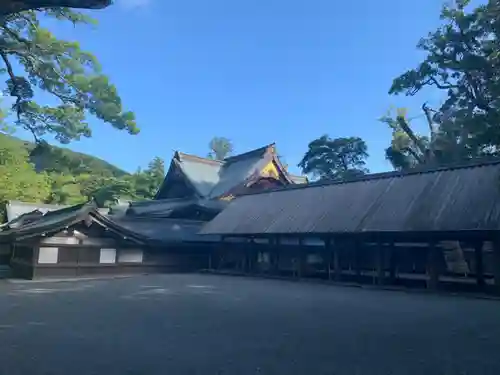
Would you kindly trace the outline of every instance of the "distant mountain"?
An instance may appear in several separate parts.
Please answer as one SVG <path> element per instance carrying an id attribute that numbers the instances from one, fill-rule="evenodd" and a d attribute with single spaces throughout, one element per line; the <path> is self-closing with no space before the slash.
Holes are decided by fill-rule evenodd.
<path id="1" fill-rule="evenodd" d="M 76 175 L 83 173 L 91 173 L 95 175 L 121 177 L 129 174 L 127 172 L 99 158 L 90 155 L 51 145 L 46 145 L 41 147 L 32 142 L 26 141 L 13 136 L 0 133 L 0 144 L 10 143 L 25 149 L 30 153 L 30 158 L 37 171 L 45 170 L 58 173 L 62 173 Z"/>

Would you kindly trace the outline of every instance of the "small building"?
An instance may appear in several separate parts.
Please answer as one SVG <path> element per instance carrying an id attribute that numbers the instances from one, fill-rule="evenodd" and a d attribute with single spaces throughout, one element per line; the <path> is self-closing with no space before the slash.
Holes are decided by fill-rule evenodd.
<path id="1" fill-rule="evenodd" d="M 10 200 L 5 203 L 4 210 L 4 223 L 0 225 L 0 231 L 1 231 L 8 227 L 16 227 L 34 220 L 38 218 L 47 212 L 60 209 L 66 207 L 66 206 L 37 203 L 32 203 Z M 5 266 L 9 264 L 11 257 L 11 247 L 9 243 L 0 243 L 0 266 Z"/>
<path id="2" fill-rule="evenodd" d="M 196 235 L 202 224 L 191 221 L 187 223 L 177 220 L 131 220 L 124 219 L 115 221 L 109 216 L 100 213 L 94 202 L 90 202 L 40 214 L 33 215 L 31 221 L 5 228 L 0 234 L 0 242 L 9 244 L 12 253 L 10 264 L 14 276 L 24 278 L 71 277 L 162 272 L 182 272 L 206 267 L 208 260 L 206 244 L 218 240 L 219 236 L 203 237 Z"/>
<path id="3" fill-rule="evenodd" d="M 318 267 L 325 277 L 340 279 L 369 279 L 381 283 L 395 283 L 405 277 L 422 278 L 433 288 L 447 277 L 458 279 L 469 277 L 482 287 L 491 281 L 500 289 L 500 160 L 431 169 L 418 169 L 408 172 L 394 172 L 375 174 L 340 183 L 322 182 L 300 185 L 240 196 L 202 229 L 201 234 L 220 235 L 227 240 L 237 238 L 247 243 L 236 252 L 223 245 L 218 250 L 218 258 L 240 257 L 235 263 L 240 270 L 258 272 L 263 262 L 276 273 L 291 262 L 298 275 L 317 274 Z M 307 241 L 319 242 L 322 246 L 308 246 Z M 308 262 L 309 256 L 315 254 L 314 261 Z M 268 253 L 266 257 L 258 257 L 260 252 Z"/>

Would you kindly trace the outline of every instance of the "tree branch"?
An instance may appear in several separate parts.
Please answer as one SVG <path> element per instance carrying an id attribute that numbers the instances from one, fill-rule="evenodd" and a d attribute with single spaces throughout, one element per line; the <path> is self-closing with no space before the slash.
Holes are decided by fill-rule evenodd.
<path id="1" fill-rule="evenodd" d="M 17 78 L 15 75 L 11 64 L 6 53 L 5 52 L 0 50 L 0 55 L 7 69 L 7 71 L 11 79 L 13 87 L 11 94 L 15 93 L 17 98 L 16 100 L 17 114 L 18 120 L 20 120 L 21 111 L 21 107 L 20 106 L 22 98 L 19 92 L 19 86 L 17 82 Z"/>
<path id="2" fill-rule="evenodd" d="M 414 144 L 420 151 L 424 156 L 426 154 L 426 150 L 425 148 L 415 134 L 406 121 L 402 116 L 398 116 L 397 120 L 399 124 L 403 131 L 407 134 Z M 416 154 L 414 155 L 419 163 L 422 164 L 426 161 L 419 157 L 421 156 Z"/>
<path id="3" fill-rule="evenodd" d="M 429 76 L 429 79 L 424 83 L 434 85 L 438 88 L 441 89 L 446 90 L 460 87 L 459 85 L 449 84 L 444 85 L 438 82 L 436 78 L 432 76 Z"/>
<path id="4" fill-rule="evenodd" d="M 6 16 L 11 14 L 29 10 L 37 10 L 43 8 L 68 7 L 72 8 L 93 9 L 102 9 L 108 7 L 113 2 L 110 0 L 26 0 L 22 1 L 16 0 L 2 0 L 5 2 L 0 9 L 0 16 Z"/>

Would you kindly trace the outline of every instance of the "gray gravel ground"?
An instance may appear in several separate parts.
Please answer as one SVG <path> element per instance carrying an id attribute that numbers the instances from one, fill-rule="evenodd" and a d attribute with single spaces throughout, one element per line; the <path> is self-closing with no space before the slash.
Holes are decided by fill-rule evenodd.
<path id="1" fill-rule="evenodd" d="M 280 281 L 206 275 L 160 275 L 111 280 L 48 283 L 0 284 L 0 375 L 101 375 L 252 374 L 364 374 L 368 375 L 389 374 L 447 375 L 452 374 L 500 375 L 500 302 L 465 298 L 360 289 Z"/>

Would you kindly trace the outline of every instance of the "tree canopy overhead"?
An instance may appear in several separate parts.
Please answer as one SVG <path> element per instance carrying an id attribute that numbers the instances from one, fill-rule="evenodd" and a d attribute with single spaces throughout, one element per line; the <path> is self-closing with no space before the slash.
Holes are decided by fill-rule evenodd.
<path id="1" fill-rule="evenodd" d="M 368 156 L 366 143 L 362 139 L 357 137 L 341 138 L 331 139 L 326 135 L 323 136 L 310 142 L 308 146 L 308 150 L 298 165 L 302 170 L 304 174 L 309 174 L 320 179 L 326 179 L 339 181 L 356 177 L 369 172 L 365 167 Z"/>
<path id="2" fill-rule="evenodd" d="M 110 0 L 3 0 L 0 6 L 0 16 L 3 16 L 28 10 L 32 10 L 45 8 L 64 7 L 88 9 L 101 9 L 111 5 L 112 1 Z"/>
<path id="3" fill-rule="evenodd" d="M 485 4 L 471 9 L 470 0 L 458 0 L 443 7 L 441 14 L 442 26 L 419 42 L 418 47 L 426 53 L 426 57 L 417 67 L 402 74 L 394 80 L 389 93 L 414 96 L 425 88 L 432 88 L 442 91 L 445 97 L 443 104 L 437 109 L 424 108 L 428 123 L 436 127 L 430 131 L 430 146 L 436 148 L 434 156 L 439 163 L 445 163 L 489 155 L 498 155 L 500 143 L 500 6 L 499 0 L 490 0 Z"/>
<path id="4" fill-rule="evenodd" d="M 40 16 L 49 17 L 62 21 L 68 21 L 76 25 L 96 22 L 86 15 L 67 8 L 49 8 L 39 12 L 33 10 L 12 14 L 0 19 L 0 72 L 5 78 L 5 92 L 16 99 L 11 108 L 17 117 L 17 125 L 31 132 L 37 141 L 49 133 L 62 143 L 68 143 L 81 137 L 90 137 L 92 133 L 87 120 L 87 115 L 92 115 L 118 129 L 134 134 L 139 132 L 133 113 L 123 109 L 122 102 L 116 88 L 103 72 L 95 56 L 81 49 L 78 42 L 60 40 L 40 23 Z M 38 90 L 42 90 L 52 95 L 58 103 L 54 106 L 37 103 L 36 99 Z"/>

